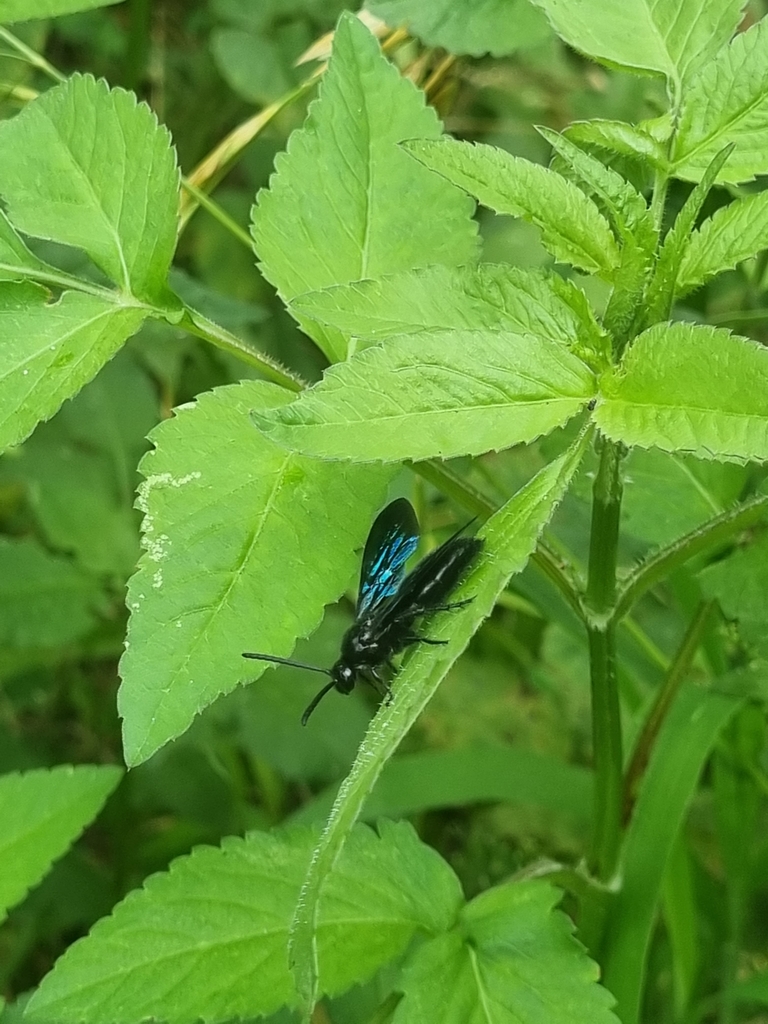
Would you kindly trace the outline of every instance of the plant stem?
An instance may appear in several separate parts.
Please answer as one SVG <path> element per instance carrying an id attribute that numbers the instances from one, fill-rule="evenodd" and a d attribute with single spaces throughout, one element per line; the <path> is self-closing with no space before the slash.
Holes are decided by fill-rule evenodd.
<path id="1" fill-rule="evenodd" d="M 218 204 L 186 177 L 182 177 L 182 187 L 210 214 L 253 254 L 253 242 L 247 232 Z"/>
<path id="2" fill-rule="evenodd" d="M 67 78 L 42 56 L 5 28 L 0 25 L 0 39 L 4 40 L 32 65 L 46 74 L 58 83 L 64 82 Z"/>
<path id="3" fill-rule="evenodd" d="M 649 714 L 637 739 L 625 778 L 623 808 L 623 818 L 625 825 L 631 816 L 639 782 L 646 768 L 653 745 L 669 708 L 688 672 L 702 638 L 703 632 L 715 605 L 715 601 L 701 601 L 690 623 Z"/>
<path id="4" fill-rule="evenodd" d="M 666 170 L 661 169 L 657 169 L 655 173 L 652 197 L 650 207 L 653 219 L 657 232 L 661 232 L 664 216 L 666 199 L 669 181 L 669 176 Z"/>
<path id="5" fill-rule="evenodd" d="M 604 437 L 598 471 L 594 482 L 588 580 L 586 602 L 590 665 L 595 786 L 595 816 L 590 858 L 591 870 L 603 881 L 609 881 L 616 868 L 620 841 L 622 793 L 622 741 L 616 665 L 615 624 L 610 614 L 615 599 L 617 554 L 622 491 L 620 447 Z"/>

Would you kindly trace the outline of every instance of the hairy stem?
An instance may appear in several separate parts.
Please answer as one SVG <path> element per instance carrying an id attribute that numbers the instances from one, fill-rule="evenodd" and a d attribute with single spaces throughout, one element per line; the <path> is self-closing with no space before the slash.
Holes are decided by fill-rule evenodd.
<path id="1" fill-rule="evenodd" d="M 591 870 L 603 881 L 609 881 L 615 870 L 620 845 L 622 792 L 622 741 L 616 665 L 615 623 L 610 614 L 615 599 L 617 554 L 622 491 L 619 445 L 603 438 L 598 472 L 594 482 L 588 581 L 586 599 L 590 667 L 595 785 L 595 816 L 590 856 Z"/>

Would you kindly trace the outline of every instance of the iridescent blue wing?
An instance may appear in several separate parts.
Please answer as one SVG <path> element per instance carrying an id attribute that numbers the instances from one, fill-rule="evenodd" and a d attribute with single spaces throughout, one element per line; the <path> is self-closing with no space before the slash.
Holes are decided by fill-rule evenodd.
<path id="1" fill-rule="evenodd" d="M 375 521 L 368 536 L 363 557 L 357 609 L 358 617 L 370 612 L 386 598 L 392 596 L 397 590 L 404 576 L 404 567 L 407 560 L 417 547 L 419 535 L 419 527 L 414 509 L 407 499 L 400 497 L 384 508 Z"/>

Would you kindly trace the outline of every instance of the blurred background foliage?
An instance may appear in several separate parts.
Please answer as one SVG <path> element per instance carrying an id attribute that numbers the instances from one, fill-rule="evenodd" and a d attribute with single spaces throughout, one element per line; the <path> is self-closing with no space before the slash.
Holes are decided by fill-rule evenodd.
<path id="1" fill-rule="evenodd" d="M 124 588 L 139 551 L 139 514 L 133 507 L 138 464 L 153 426 L 201 391 L 253 374 L 244 364 L 171 327 L 152 322 L 52 421 L 0 461 L 0 772 L 66 763 L 122 763 L 115 695 L 126 620 Z M 410 814 L 422 836 L 452 862 L 469 896 L 544 856 L 577 864 L 584 851 L 590 800 L 589 694 L 586 643 L 580 623 L 533 563 L 513 585 L 425 713 L 372 799 L 370 814 Z M 295 818 L 318 818 L 350 764 L 373 707 L 372 691 L 325 700 L 305 730 L 298 719 L 317 683 L 302 672 L 282 668 L 216 702 L 183 736 L 125 778 L 96 824 L 0 928 L 0 993 L 12 1000 L 36 984 L 62 950 L 148 874 L 196 844 Z M 344 2 L 327 0 L 132 0 L 88 13 L 12 26 L 15 33 L 63 72 L 88 71 L 137 92 L 171 129 L 185 175 L 237 125 L 297 87 L 318 65 L 295 61 L 331 28 Z M 550 148 L 533 126 L 563 128 L 575 119 L 601 117 L 637 122 L 666 108 L 662 82 L 599 67 L 569 50 L 522 0 L 514 39 L 498 41 L 501 55 L 486 54 L 473 38 L 442 37 L 429 19 L 391 39 L 390 55 L 406 75 L 425 88 L 451 133 L 546 163 Z M 720 983 L 724 935 L 739 935 L 732 976 L 768 968 L 768 804 L 763 716 L 750 707 L 734 721 L 693 809 L 674 866 L 697 906 L 689 996 L 703 1008 Z M 621 684 L 630 740 L 703 594 L 721 598 L 712 629 L 719 643 L 703 645 L 690 670 L 694 679 L 721 676 L 741 686 L 752 647 L 764 649 L 768 614 L 768 548 L 749 553 L 753 595 L 746 605 L 742 586 L 729 588 L 730 571 L 693 562 L 642 600 L 621 631 Z M 208 212 L 198 208 L 180 239 L 173 284 L 205 314 L 313 380 L 323 371 L 323 357 L 300 332 L 258 270 L 252 252 Z M 636 450 L 628 461 L 621 555 L 626 566 L 765 484 L 758 470 Z M 765 253 L 690 296 L 674 316 L 732 327 L 765 343 L 768 312 L 768 261 Z M 256 192 L 267 184 L 275 156 L 304 118 L 311 91 L 285 106 L 253 140 L 215 191 L 214 200 L 243 228 Z M 557 434 L 533 446 L 455 464 L 479 490 L 500 503 L 567 440 Z M 535 267 L 551 264 L 532 226 L 479 212 L 485 260 Z M 588 465 L 548 531 L 546 542 L 559 558 L 583 568 L 589 529 L 590 469 Z M 669 944 L 680 941 L 668 914 L 656 930 L 647 1020 L 674 1020 Z M 3 45 L 0 66 L 2 116 L 10 116 L 50 81 Z M 465 516 L 428 485 L 404 474 L 401 483 L 418 507 L 429 545 Z M 321 665 L 332 663 L 353 608 L 348 599 L 329 611 L 319 632 L 298 647 L 296 656 Z M 334 1022 L 356 1021 L 377 999 L 373 984 L 336 1002 Z M 747 778 L 749 827 L 726 816 L 729 789 Z M 370 8 L 395 28 L 406 0 L 381 0 Z M 599 313 L 606 299 L 601 282 L 574 275 Z M 669 217 L 680 208 L 691 186 L 677 182 L 670 192 Z M 729 189 L 714 190 L 704 215 L 729 200 Z M 747 7 L 747 24 L 766 13 L 757 0 Z M 643 187 L 642 173 L 626 161 L 620 169 Z M 743 994 L 745 1004 L 768 1003 L 767 992 Z M 735 859 L 739 893 L 724 880 Z M 729 617 L 747 621 L 738 636 Z"/>

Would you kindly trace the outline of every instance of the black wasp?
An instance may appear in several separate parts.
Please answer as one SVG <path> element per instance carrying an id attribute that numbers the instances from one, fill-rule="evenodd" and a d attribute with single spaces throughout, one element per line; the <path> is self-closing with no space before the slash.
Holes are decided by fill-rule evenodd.
<path id="1" fill-rule="evenodd" d="M 414 643 L 443 644 L 448 642 L 419 635 L 415 630 L 416 620 L 433 612 L 450 610 L 466 605 L 471 599 L 453 602 L 447 600 L 478 555 L 483 545 L 482 539 L 460 536 L 462 529 L 430 553 L 406 576 L 404 566 L 417 547 L 420 527 L 414 510 L 408 499 L 398 498 L 384 508 L 373 524 L 365 546 L 355 620 L 342 639 L 340 657 L 329 670 L 283 658 L 259 653 L 244 653 L 243 657 L 303 668 L 330 676 L 331 681 L 321 689 L 304 712 L 301 719 L 303 726 L 325 694 L 333 688 L 344 694 L 350 694 L 358 678 L 364 679 L 389 698 L 389 684 L 379 671 L 385 666 L 394 674 L 393 657 Z"/>

